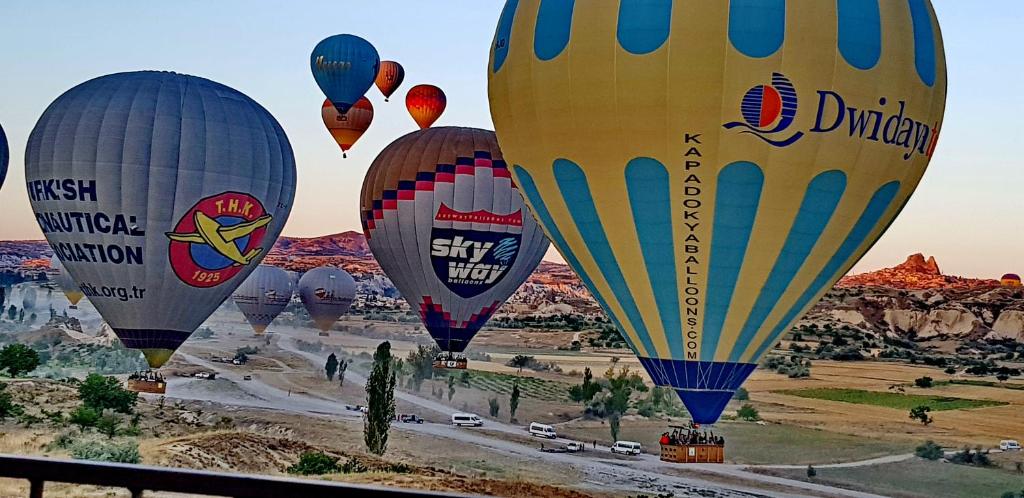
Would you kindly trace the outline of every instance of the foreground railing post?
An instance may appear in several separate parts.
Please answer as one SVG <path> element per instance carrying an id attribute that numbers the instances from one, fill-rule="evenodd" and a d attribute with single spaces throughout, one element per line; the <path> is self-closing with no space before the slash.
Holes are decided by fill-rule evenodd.
<path id="1" fill-rule="evenodd" d="M 30 480 L 30 491 L 29 498 L 43 498 L 43 493 L 44 489 L 45 481 L 39 480 Z"/>
<path id="2" fill-rule="evenodd" d="M 132 498 L 142 498 L 144 490 L 142 489 L 132 489 L 130 488 L 129 490 L 131 494 Z"/>

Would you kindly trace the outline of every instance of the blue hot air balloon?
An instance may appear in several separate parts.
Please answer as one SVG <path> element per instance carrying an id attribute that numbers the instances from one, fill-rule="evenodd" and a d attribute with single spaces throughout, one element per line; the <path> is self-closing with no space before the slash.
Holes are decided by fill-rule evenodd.
<path id="1" fill-rule="evenodd" d="M 5 133 L 1 125 L 0 127 L 0 187 L 2 187 L 7 171 L 9 159 L 9 149 Z"/>
<path id="2" fill-rule="evenodd" d="M 311 54 L 310 59 L 311 70 L 317 83 L 326 96 L 342 114 L 348 111 L 370 88 L 375 82 L 380 65 L 379 52 L 368 42 L 358 36 L 343 34 L 329 37 L 318 43 Z"/>

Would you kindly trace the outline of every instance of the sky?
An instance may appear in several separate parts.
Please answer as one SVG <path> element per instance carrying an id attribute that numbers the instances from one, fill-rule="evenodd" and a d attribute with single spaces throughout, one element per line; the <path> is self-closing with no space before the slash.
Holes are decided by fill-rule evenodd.
<path id="1" fill-rule="evenodd" d="M 417 83 L 431 83 L 446 90 L 448 109 L 435 126 L 452 125 L 492 128 L 487 101 L 486 69 L 489 47 L 504 0 L 354 0 L 270 2 L 232 0 L 157 2 L 117 1 L 93 2 L 3 0 L 0 15 L 0 120 L 11 144 L 11 168 L 0 194 L 0 240 L 43 238 L 34 221 L 23 184 L 23 151 L 29 132 L 48 104 L 64 91 L 88 79 L 109 73 L 148 69 L 167 70 L 207 77 L 242 91 L 266 107 L 280 122 L 292 143 L 299 172 L 295 205 L 282 235 L 306 237 L 359 229 L 358 198 L 363 176 L 376 154 L 394 139 L 418 128 L 404 109 L 404 91 Z M 993 278 L 1007 272 L 1024 273 L 1024 164 L 1018 153 L 1024 130 L 1017 118 L 1024 116 L 1024 92 L 1019 91 L 1024 72 L 1019 32 L 1024 22 L 1024 3 L 1019 0 L 933 0 L 945 40 L 949 85 L 946 115 L 938 150 L 915 195 L 887 233 L 852 271 L 859 272 L 894 265 L 915 251 L 935 256 L 946 274 Z M 321 123 L 320 108 L 324 97 L 310 75 L 308 54 L 319 40 L 336 33 L 352 33 L 372 41 L 383 59 L 399 60 L 406 69 L 406 81 L 389 104 L 374 89 L 368 94 L 375 106 L 374 123 L 345 160 Z M 547 259 L 562 261 L 553 248 Z"/>

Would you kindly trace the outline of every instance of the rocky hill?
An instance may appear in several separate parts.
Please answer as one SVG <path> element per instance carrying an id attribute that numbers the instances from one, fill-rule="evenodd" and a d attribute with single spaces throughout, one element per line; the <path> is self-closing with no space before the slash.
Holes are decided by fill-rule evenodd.
<path id="1" fill-rule="evenodd" d="M 909 290 L 934 289 L 947 289 L 952 288 L 967 289 L 991 287 L 1000 285 L 998 280 L 980 279 L 967 278 L 942 274 L 937 262 L 933 256 L 927 258 L 922 254 L 918 253 L 909 256 L 906 261 L 891 268 L 886 268 L 866 273 L 844 276 L 835 286 L 839 288 L 862 287 L 880 287 Z"/>

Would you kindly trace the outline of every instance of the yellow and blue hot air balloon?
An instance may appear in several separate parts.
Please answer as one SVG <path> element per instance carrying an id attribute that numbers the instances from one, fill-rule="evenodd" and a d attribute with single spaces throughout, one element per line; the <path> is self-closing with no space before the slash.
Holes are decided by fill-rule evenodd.
<path id="1" fill-rule="evenodd" d="M 676 389 L 697 423 L 714 423 L 732 395 L 771 347 L 878 239 L 906 203 L 928 165 L 939 135 L 946 96 L 946 69 L 939 27 L 929 0 L 620 0 L 616 1 L 508 0 L 499 21 L 488 70 L 491 109 L 499 140 L 518 185 L 544 229 L 620 330 L 656 383 Z"/>

